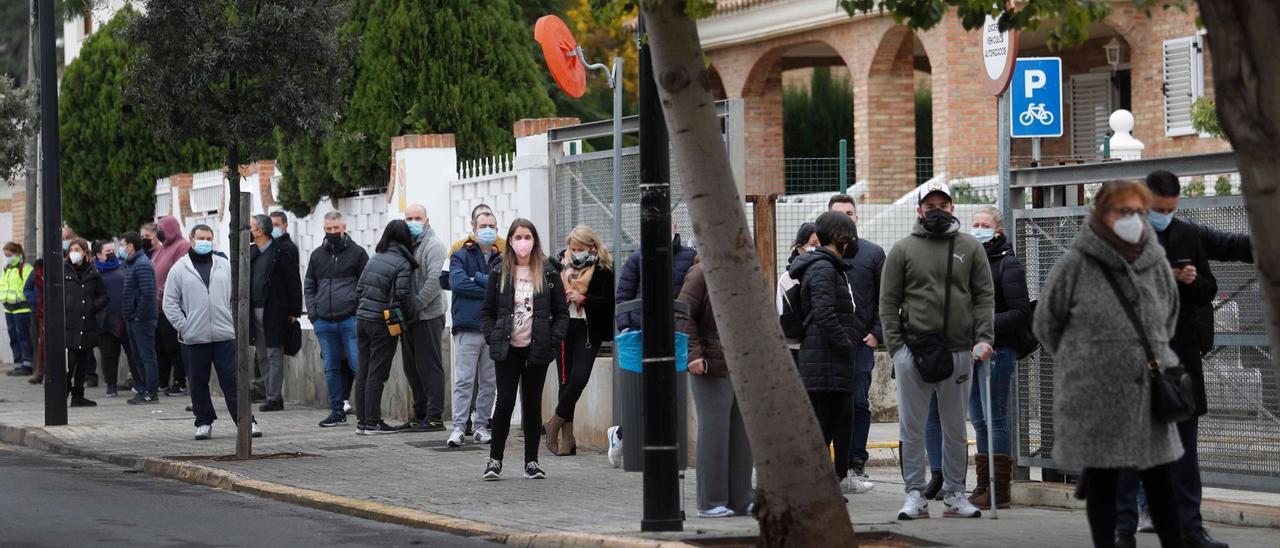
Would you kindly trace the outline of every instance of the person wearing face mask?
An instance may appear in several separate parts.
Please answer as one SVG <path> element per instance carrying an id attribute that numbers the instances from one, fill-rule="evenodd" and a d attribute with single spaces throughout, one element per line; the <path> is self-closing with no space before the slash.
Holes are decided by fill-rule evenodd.
<path id="1" fill-rule="evenodd" d="M 1018 353 L 1018 340 L 1031 318 L 1031 310 L 1025 278 L 1025 269 L 1014 253 L 1012 245 L 1005 237 L 1005 228 L 1001 211 L 991 206 L 983 206 L 973 215 L 970 234 L 984 246 L 991 270 L 995 293 L 994 325 L 995 335 L 995 353 L 990 361 L 975 364 L 974 376 L 968 402 L 969 416 L 977 437 L 977 454 L 975 458 L 977 483 L 970 500 L 977 508 L 990 508 L 989 475 L 989 459 L 994 459 L 997 508 L 1008 508 L 1011 502 L 1010 485 L 1013 464 L 1011 438 L 1008 421 L 1008 408 L 1011 383 L 1015 381 Z M 931 404 L 926 440 L 930 463 L 934 473 L 928 489 L 940 489 L 942 484 L 941 466 L 942 444 L 941 428 L 936 395 Z M 979 381 L 986 373 L 983 369 L 990 362 L 992 419 L 985 420 L 982 392 L 983 384 Z M 987 428 L 992 428 L 993 447 L 987 447 Z"/>
<path id="2" fill-rule="evenodd" d="M 302 312 L 303 301 L 297 248 L 287 241 L 277 242 L 272 234 L 283 230 L 273 225 L 273 219 L 266 215 L 255 215 L 251 224 L 252 245 L 250 251 L 251 270 L 250 289 L 250 300 L 254 330 L 252 334 L 260 377 L 253 381 L 254 389 L 264 394 L 266 402 L 258 408 L 262 413 L 284 410 L 282 389 L 285 348 Z"/>
<path id="3" fill-rule="evenodd" d="M 64 256 L 69 252 L 69 246 L 78 239 L 74 229 L 69 226 L 63 225 L 61 233 L 62 249 Z"/>
<path id="4" fill-rule="evenodd" d="M 792 250 L 787 262 L 788 268 L 800 255 L 816 250 L 819 246 L 819 241 L 814 223 L 803 223 L 798 230 L 792 246 Z M 781 317 L 784 311 L 785 292 L 800 283 L 798 279 L 791 276 L 790 272 L 784 271 L 778 279 L 775 300 L 777 312 Z M 798 352 L 800 348 L 801 340 L 787 340 L 788 347 L 794 360 L 798 362 Z"/>
<path id="5" fill-rule="evenodd" d="M 156 337 L 156 352 L 159 375 L 159 385 L 166 396 L 180 396 L 186 393 L 187 386 L 181 346 L 178 341 L 177 332 L 162 314 L 158 321 Z M 155 270 L 157 286 L 157 302 L 163 302 L 165 285 L 170 269 L 190 251 L 191 243 L 183 235 L 179 222 L 175 217 L 165 216 L 158 221 L 159 230 L 156 234 L 166 234 L 165 244 L 149 255 Z"/>
<path id="6" fill-rule="evenodd" d="M 487 215 L 496 219 L 496 216 L 489 205 L 482 203 L 472 208 L 471 215 L 471 234 L 466 237 L 454 242 L 449 249 L 451 255 L 461 249 L 470 242 L 474 242 L 479 223 L 478 220 L 481 215 Z M 494 242 L 490 244 L 500 252 L 505 248 L 505 241 L 501 236 L 496 236 Z"/>
<path id="7" fill-rule="evenodd" d="M 488 279 L 483 308 L 483 331 L 496 366 L 497 400 L 493 418 L 493 438 L 482 478 L 489 481 L 501 479 L 505 446 L 518 391 L 522 404 L 522 426 L 524 437 L 524 478 L 543 479 L 547 476 L 537 461 L 542 426 L 541 415 L 542 392 L 548 365 L 560 350 L 569 325 L 569 311 L 558 270 L 545 255 L 535 226 L 524 218 L 513 221 L 508 231 L 508 248 L 503 251 L 501 262 L 495 264 Z"/>
<path id="8" fill-rule="evenodd" d="M 130 375 L 135 379 L 142 378 L 130 354 L 125 322 L 121 312 L 121 303 L 125 274 L 125 270 L 116 253 L 116 244 L 108 239 L 94 243 L 94 267 L 101 275 L 107 296 L 107 305 L 99 314 L 98 321 L 99 325 L 97 346 L 101 360 L 101 367 L 106 386 L 106 397 L 115 397 L 118 393 L 117 389 L 119 369 L 119 361 L 123 350 Z"/>
<path id="9" fill-rule="evenodd" d="M 97 314 L 106 307 L 108 298 L 102 278 L 89 259 L 90 246 L 85 240 L 75 239 L 68 247 L 68 255 L 64 262 L 64 284 L 65 344 L 67 351 L 68 384 L 71 407 L 91 407 L 97 404 L 84 396 L 86 374 L 95 367 L 94 352 L 98 335 Z"/>
<path id="10" fill-rule="evenodd" d="M 613 340 L 614 295 L 614 278 L 611 256 L 596 232 L 588 226 L 579 225 L 570 232 L 566 240 L 566 248 L 558 256 L 562 286 L 569 309 L 570 319 L 562 350 L 557 358 L 560 390 L 555 414 L 544 424 L 547 448 L 552 454 L 560 456 L 577 454 L 573 425 L 576 405 L 589 381 L 592 369 L 601 344 Z"/>
<path id="11" fill-rule="evenodd" d="M 7 242 L 3 248 L 4 258 L 3 275 L 0 279 L 0 301 L 4 306 L 9 341 L 15 365 L 14 369 L 8 372 L 7 376 L 29 376 L 33 374 L 32 362 L 33 358 L 31 338 L 33 302 L 25 290 L 33 271 L 32 265 L 26 263 L 22 246 L 15 242 Z"/>
<path id="12" fill-rule="evenodd" d="M 801 287 L 801 308 L 806 316 L 804 335 L 798 354 L 798 370 L 822 430 L 825 446 L 834 443 L 834 471 L 844 493 L 861 493 L 871 491 L 874 485 L 849 475 L 848 457 L 851 440 L 853 404 L 852 400 L 856 382 L 856 341 L 860 339 L 854 315 L 855 307 L 845 272 L 849 269 L 843 258 L 847 246 L 855 244 L 856 227 L 851 218 L 840 212 L 828 211 L 819 216 L 814 224 L 821 248 L 801 255 L 791 263 L 788 270 L 792 278 L 798 279 Z"/>
<path id="13" fill-rule="evenodd" d="M 142 239 L 142 250 L 150 260 L 155 253 L 161 249 L 165 240 L 164 235 L 156 223 L 149 222 L 140 226 L 139 233 Z"/>
<path id="14" fill-rule="evenodd" d="M 476 443 L 488 443 L 492 439 L 490 415 L 496 396 L 496 372 L 483 331 L 482 312 L 485 292 L 491 270 L 501 258 L 500 239 L 497 234 L 497 220 L 492 213 L 482 211 L 475 216 L 473 235 L 450 256 L 450 285 L 452 289 L 452 323 L 453 390 L 452 394 L 453 430 L 447 444 L 452 447 L 461 446 L 467 433 L 467 425 L 474 409 L 473 438 Z"/>
<path id="15" fill-rule="evenodd" d="M 936 395 L 943 436 L 943 500 L 945 517 L 977 517 L 982 514 L 963 493 L 968 459 L 965 411 L 974 360 L 988 361 L 994 352 L 994 292 L 991 271 L 984 248 L 973 236 L 961 232 L 948 184 L 933 180 L 916 188 L 918 221 L 909 237 L 895 244 L 885 260 L 879 309 L 886 344 L 892 356 L 898 392 L 900 441 L 906 497 L 897 519 L 908 520 L 929 517 L 927 498 L 923 496 L 927 463 L 925 428 L 932 398 Z"/>
<path id="16" fill-rule="evenodd" d="M 415 316 L 408 326 L 408 336 L 402 339 L 404 371 L 413 394 L 412 416 L 403 426 L 407 432 L 428 432 L 443 431 L 444 379 L 442 338 L 445 321 L 445 299 L 439 276 L 440 269 L 448 260 L 447 248 L 436 236 L 430 224 L 425 207 L 420 204 L 414 204 L 405 209 L 405 220 L 414 239 L 414 259 L 421 266 L 414 273 Z"/>
<path id="17" fill-rule="evenodd" d="M 155 352 L 155 338 L 157 323 L 156 283 L 154 269 L 151 262 L 142 250 L 142 240 L 138 232 L 129 232 L 120 237 L 121 244 L 118 253 L 125 263 L 126 275 L 122 291 L 121 313 L 126 322 L 130 353 L 136 361 L 141 377 L 135 379 L 140 389 L 135 397 L 129 400 L 129 404 L 153 404 L 158 402 L 158 368 Z"/>
<path id="18" fill-rule="evenodd" d="M 330 409 L 329 415 L 319 423 L 319 427 L 336 427 L 347 423 L 346 404 L 350 387 L 344 384 L 342 370 L 344 359 L 353 379 L 356 373 L 359 361 L 356 322 L 357 295 L 356 288 L 360 276 L 368 262 L 368 255 L 364 248 L 354 243 L 346 232 L 347 228 L 340 211 L 332 211 L 324 215 L 324 242 L 310 256 L 304 284 L 304 298 L 307 312 L 320 345 Z"/>
<path id="19" fill-rule="evenodd" d="M 405 322 L 414 315 L 413 271 L 420 267 L 412 257 L 413 238 L 406 221 L 394 219 L 388 223 L 376 248 L 376 253 L 368 262 L 357 284 L 357 336 L 359 352 L 359 362 L 354 388 L 354 401 L 357 418 L 356 435 L 376 435 L 393 434 L 401 431 L 401 427 L 390 425 L 382 420 L 382 400 L 383 390 L 391 370 L 399 340 L 405 332 Z"/>
<path id="20" fill-rule="evenodd" d="M 196 225 L 191 232 L 191 249 L 169 271 L 162 311 L 177 332 L 185 362 L 189 368 L 191 409 L 195 416 L 195 440 L 210 439 L 216 417 L 209 390 L 212 372 L 216 371 L 227 409 L 233 421 L 238 422 L 238 399 L 235 362 L 235 333 L 231 310 L 231 263 L 226 257 L 214 253 L 214 231 L 207 225 Z M 255 419 L 250 430 L 253 437 L 262 437 L 262 432 Z"/>
<path id="21" fill-rule="evenodd" d="M 1119 473 L 1135 469 L 1146 486 L 1152 517 L 1162 546 L 1182 546 L 1182 534 L 1170 466 L 1185 454 L 1175 425 L 1153 418 L 1151 377 L 1147 371 L 1149 360 L 1163 368 L 1178 364 L 1178 358 L 1170 344 L 1178 323 L 1179 288 L 1154 231 L 1145 220 L 1153 199 L 1149 188 L 1137 182 L 1119 181 L 1104 184 L 1093 200 L 1093 211 L 1065 255 L 1057 261 L 1042 287 L 1032 329 L 1054 363 L 1054 432 L 1053 458 L 1062 468 L 1084 470 L 1079 491 L 1087 500 L 1088 518 L 1094 546 L 1115 546 L 1117 485 Z M 1123 304 L 1117 292 L 1130 302 Z"/>
<path id="22" fill-rule="evenodd" d="M 1175 494 L 1181 523 L 1184 546 L 1199 548 L 1226 548 L 1226 544 L 1213 539 L 1204 527 L 1200 510 L 1202 486 L 1197 456 L 1198 418 L 1207 413 L 1207 406 L 1202 359 L 1214 346 L 1214 301 L 1218 291 L 1218 284 L 1210 266 L 1209 260 L 1253 262 L 1249 235 L 1218 232 L 1174 215 L 1178 207 L 1181 185 L 1176 175 L 1167 171 L 1155 171 L 1146 178 L 1146 185 L 1155 195 L 1147 219 L 1155 232 L 1177 284 L 1179 300 L 1178 320 L 1172 341 L 1173 350 L 1191 378 L 1197 407 L 1195 416 L 1176 425 L 1185 454 L 1173 466 Z M 1116 546 L 1134 546 L 1134 532 L 1141 529 L 1149 530 L 1151 519 L 1147 512 L 1136 506 L 1139 488 L 1137 474 L 1122 471 L 1118 486 Z"/>

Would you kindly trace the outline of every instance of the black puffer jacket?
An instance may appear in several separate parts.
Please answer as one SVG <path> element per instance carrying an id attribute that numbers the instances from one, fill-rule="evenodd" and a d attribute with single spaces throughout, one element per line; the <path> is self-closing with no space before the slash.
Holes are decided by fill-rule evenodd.
<path id="1" fill-rule="evenodd" d="M 385 252 L 375 254 L 369 261 L 357 285 L 357 293 L 359 302 L 356 314 L 359 320 L 378 322 L 384 322 L 383 311 L 397 305 L 402 311 L 407 322 L 414 318 L 412 292 L 412 272 L 419 267 L 414 260 L 411 251 L 399 243 L 392 243 Z"/>
<path id="2" fill-rule="evenodd" d="M 586 300 L 583 304 L 587 318 L 588 336 L 591 344 L 598 347 L 602 343 L 614 340 L 615 297 L 614 270 L 597 263 L 586 293 Z M 564 267 L 562 261 L 566 250 L 562 250 L 557 256 L 554 262 L 558 269 L 563 270 Z"/>
<path id="3" fill-rule="evenodd" d="M 355 314 L 358 301 L 356 289 L 358 281 L 368 262 L 368 255 L 364 248 L 354 243 L 347 234 L 343 234 L 338 245 L 331 244 L 328 240 L 311 254 L 304 284 L 304 296 L 307 314 L 313 323 L 318 320 L 337 322 L 345 320 Z"/>
<path id="4" fill-rule="evenodd" d="M 75 266 L 68 260 L 64 261 L 65 346 L 69 349 L 86 349 L 95 347 L 99 330 L 97 318 L 98 313 L 107 307 L 108 301 L 105 285 L 99 272 L 88 262 L 92 259 L 85 257 L 79 267 Z"/>
<path id="5" fill-rule="evenodd" d="M 841 258 L 825 247 L 797 257 L 789 268 L 792 277 L 800 279 L 803 308 L 807 318 L 804 338 L 798 354 L 798 369 L 807 391 L 816 392 L 852 393 L 855 386 L 855 343 L 860 340 L 852 297 L 845 274 L 848 266 Z"/>
<path id="6" fill-rule="evenodd" d="M 568 329 L 569 319 L 567 304 L 558 271 L 549 259 L 543 266 L 544 285 L 541 291 L 535 291 L 533 299 L 533 326 L 528 358 L 529 365 L 545 366 L 555 359 Z M 500 262 L 492 266 L 487 284 L 482 315 L 483 324 L 482 331 L 488 344 L 491 358 L 498 362 L 507 359 L 510 347 L 515 296 L 514 284 L 509 282 L 503 284 L 504 266 Z"/>
<path id="7" fill-rule="evenodd" d="M 1014 254 L 1012 246 L 1002 235 L 984 245 L 989 260 L 995 289 L 995 311 L 994 316 L 995 338 L 994 348 L 1017 347 L 1017 332 L 1024 326 L 1029 326 L 1032 319 L 1025 275 L 1025 268 Z"/>

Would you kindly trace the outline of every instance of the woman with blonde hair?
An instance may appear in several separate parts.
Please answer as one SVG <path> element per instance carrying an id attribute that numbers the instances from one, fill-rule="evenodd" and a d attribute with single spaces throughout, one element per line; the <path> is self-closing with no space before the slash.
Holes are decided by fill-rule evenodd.
<path id="1" fill-rule="evenodd" d="M 558 404 L 554 415 L 544 425 L 547 449 L 558 456 L 577 455 L 573 426 L 575 407 L 590 379 L 593 365 L 601 343 L 613 340 L 613 327 L 615 303 L 614 288 L 614 276 L 610 254 L 596 232 L 588 226 L 579 225 L 570 232 L 566 240 L 566 248 L 559 253 L 558 262 L 561 267 L 560 275 L 570 318 L 567 333 L 557 360 L 560 386 Z"/>
<path id="2" fill-rule="evenodd" d="M 541 429 L 541 400 L 547 367 L 559 351 L 569 323 L 569 316 L 558 270 L 545 256 L 536 227 L 529 220 L 521 218 L 514 221 L 509 228 L 506 248 L 502 250 L 500 263 L 494 266 L 487 283 L 482 315 L 483 331 L 496 367 L 497 399 L 495 411 L 491 419 L 493 433 L 489 457 L 482 477 L 486 480 L 497 480 L 501 478 L 505 445 L 508 435 L 518 389 L 522 400 L 522 425 L 524 436 L 524 476 L 528 479 L 545 479 L 545 474 L 537 460 Z"/>

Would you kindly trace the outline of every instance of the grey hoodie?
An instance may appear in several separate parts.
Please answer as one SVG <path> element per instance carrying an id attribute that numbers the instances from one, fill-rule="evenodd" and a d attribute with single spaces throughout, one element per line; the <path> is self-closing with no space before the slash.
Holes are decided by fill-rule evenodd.
<path id="1" fill-rule="evenodd" d="M 414 257 L 419 266 L 413 273 L 413 288 L 414 308 L 417 312 L 417 319 L 428 320 L 442 317 L 446 311 L 443 289 L 440 284 L 439 275 L 442 268 L 447 268 L 448 251 L 445 245 L 437 239 L 432 228 L 426 226 L 422 235 L 415 240 Z"/>
<path id="2" fill-rule="evenodd" d="M 231 271 L 228 259 L 214 254 L 210 275 L 210 284 L 206 286 L 193 264 L 189 255 L 184 255 L 169 272 L 166 280 L 163 304 L 163 312 L 178 333 L 179 342 L 188 345 L 192 345 L 234 340 L 235 334 L 231 311 Z"/>

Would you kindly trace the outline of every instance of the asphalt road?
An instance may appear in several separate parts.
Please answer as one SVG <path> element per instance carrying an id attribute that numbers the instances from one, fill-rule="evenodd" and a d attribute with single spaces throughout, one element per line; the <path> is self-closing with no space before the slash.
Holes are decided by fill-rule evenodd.
<path id="1" fill-rule="evenodd" d="M 90 460 L 46 454 L 0 444 L 0 543 L 7 547 L 122 546 L 181 546 L 198 548 L 228 546 L 312 547 L 317 546 L 495 546 L 482 540 L 369 521 L 274 501 L 146 476 L 134 470 Z"/>

